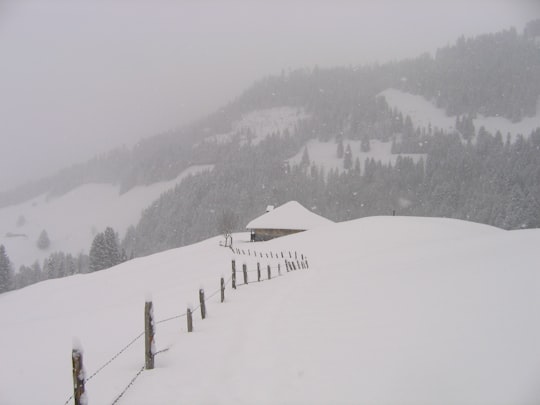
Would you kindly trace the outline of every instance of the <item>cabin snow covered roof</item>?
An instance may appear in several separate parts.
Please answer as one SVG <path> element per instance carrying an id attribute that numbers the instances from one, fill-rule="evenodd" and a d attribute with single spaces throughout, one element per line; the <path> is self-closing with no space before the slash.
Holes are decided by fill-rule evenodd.
<path id="1" fill-rule="evenodd" d="M 333 222 L 308 210 L 296 201 L 290 201 L 264 214 L 248 223 L 246 229 L 278 229 L 301 230 L 306 230 L 333 223 Z"/>

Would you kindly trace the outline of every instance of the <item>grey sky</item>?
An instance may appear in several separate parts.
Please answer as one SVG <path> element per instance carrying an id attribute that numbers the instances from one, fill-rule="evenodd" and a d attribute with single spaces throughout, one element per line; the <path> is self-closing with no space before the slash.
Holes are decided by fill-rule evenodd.
<path id="1" fill-rule="evenodd" d="M 339 1 L 296 0 L 258 1 L 88 0 L 0 1 L 0 142 L 3 152 L 0 162 L 0 191 L 82 160 L 121 144 L 131 145 L 142 137 L 166 131 L 210 112 L 237 95 L 259 77 L 289 68 L 359 64 L 386 61 L 416 55 L 453 42 L 460 34 L 471 35 L 515 26 L 519 31 L 527 21 L 540 16 L 540 10 L 535 0 L 379 0 Z"/>

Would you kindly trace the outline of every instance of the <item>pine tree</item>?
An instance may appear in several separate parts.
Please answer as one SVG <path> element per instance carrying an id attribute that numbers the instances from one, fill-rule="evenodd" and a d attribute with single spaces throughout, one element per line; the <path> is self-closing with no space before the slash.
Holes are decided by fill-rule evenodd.
<path id="1" fill-rule="evenodd" d="M 310 163 L 310 159 L 307 147 L 305 147 L 303 152 L 300 164 L 303 168 L 305 168 L 309 167 Z"/>
<path id="2" fill-rule="evenodd" d="M 351 169 L 353 164 L 352 155 L 352 151 L 350 145 L 351 144 L 348 144 L 344 156 L 344 168 L 345 170 L 349 170 Z"/>
<path id="3" fill-rule="evenodd" d="M 89 268 L 90 272 L 98 271 L 106 268 L 105 249 L 106 251 L 104 233 L 98 233 L 93 240 L 89 254 Z"/>
<path id="4" fill-rule="evenodd" d="M 337 156 L 339 159 L 343 158 L 344 152 L 344 148 L 343 141 L 341 137 L 339 137 L 339 138 L 337 141 Z"/>
<path id="5" fill-rule="evenodd" d="M 113 267 L 121 262 L 121 252 L 120 252 L 118 236 L 114 230 L 110 227 L 107 227 L 104 233 L 105 252 L 106 262 L 106 268 Z"/>
<path id="6" fill-rule="evenodd" d="M 12 286 L 12 272 L 10 259 L 7 255 L 4 245 L 0 245 L 0 293 L 2 293 L 10 290 Z"/>
<path id="7" fill-rule="evenodd" d="M 50 245 L 50 240 L 46 231 L 44 230 L 43 229 L 39 236 L 37 242 L 37 247 L 42 250 L 48 249 Z"/>
<path id="8" fill-rule="evenodd" d="M 92 272 L 112 267 L 120 263 L 121 261 L 121 254 L 119 246 L 118 236 L 111 227 L 107 227 L 105 231 L 97 234 L 92 243 L 89 256 L 89 270 Z"/>

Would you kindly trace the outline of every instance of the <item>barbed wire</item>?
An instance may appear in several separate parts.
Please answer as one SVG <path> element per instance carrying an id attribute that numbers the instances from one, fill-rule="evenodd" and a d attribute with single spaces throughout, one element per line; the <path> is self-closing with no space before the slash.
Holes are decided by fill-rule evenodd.
<path id="1" fill-rule="evenodd" d="M 185 313 L 180 314 L 178 315 L 172 316 L 168 318 L 155 322 L 155 326 L 156 325 L 170 321 L 176 319 L 183 317 L 187 315 L 186 311 Z"/>
<path id="2" fill-rule="evenodd" d="M 66 401 L 63 405 L 68 405 L 69 403 L 73 398 L 73 393 Z"/>
<path id="3" fill-rule="evenodd" d="M 111 405 L 114 405 L 118 403 L 118 402 L 121 398 L 134 383 L 135 381 L 139 376 L 145 369 L 145 366 L 143 366 L 135 375 L 124 389 L 114 400 Z"/>
<path id="4" fill-rule="evenodd" d="M 132 345 L 140 338 L 144 335 L 144 332 L 141 332 L 140 334 L 131 341 L 123 348 L 118 352 L 109 360 L 99 368 L 91 375 L 87 378 L 85 379 L 85 383 L 89 381 L 105 368 L 107 366 L 112 363 L 115 359 Z"/>

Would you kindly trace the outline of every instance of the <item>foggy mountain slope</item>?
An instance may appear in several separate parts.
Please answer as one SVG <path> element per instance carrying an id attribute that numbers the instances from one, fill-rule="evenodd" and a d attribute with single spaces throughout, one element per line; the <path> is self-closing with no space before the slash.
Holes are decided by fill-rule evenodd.
<path id="1" fill-rule="evenodd" d="M 479 404 L 536 404 L 540 399 L 538 391 L 540 356 L 540 325 L 535 321 L 540 299 L 539 257 L 536 252 L 540 239 L 539 230 L 505 231 L 484 225 L 439 218 L 372 217 L 336 224 L 263 243 L 246 243 L 247 234 L 235 235 L 236 247 L 264 252 L 297 251 L 308 256 L 311 269 L 275 275 L 273 279 L 232 290 L 228 284 L 225 304 L 219 303 L 219 294 L 207 301 L 208 318 L 202 322 L 197 310 L 194 319 L 194 333 L 187 334 L 185 317 L 156 325 L 156 350 L 170 349 L 156 357 L 156 369 L 143 372 L 118 403 L 140 404 L 197 403 L 292 403 Z M 44 282 L 28 288 L 0 295 L 0 316 L 8 333 L 0 334 L 0 345 L 11 348 L 3 353 L 0 375 L 0 402 L 15 405 L 29 403 L 64 403 L 72 392 L 71 362 L 72 336 L 78 337 L 82 344 L 87 375 L 90 375 L 143 330 L 142 314 L 145 297 L 152 296 L 156 322 L 184 312 L 187 305 L 196 305 L 198 288 L 203 287 L 207 296 L 219 287 L 219 277 L 230 275 L 231 250 L 218 246 L 219 237 L 201 243 L 130 261 L 106 271 Z M 111 403 L 143 365 L 143 342 L 141 338 L 85 385 L 91 403 Z M 253 256 L 236 256 L 238 269 L 243 262 L 255 269 Z M 26 389 L 27 381 L 34 381 L 33 390 Z M 256 273 L 248 273 L 251 281 Z"/>
<path id="2" fill-rule="evenodd" d="M 132 149 L 121 149 L 83 164 L 64 170 L 56 176 L 8 192 L 0 193 L 0 206 L 21 202 L 43 193 L 62 193 L 87 182 L 108 182 L 121 185 L 123 191 L 135 186 L 173 179 L 190 164 L 212 164 L 220 151 L 208 145 L 201 147 L 201 140 L 241 130 L 234 125 L 253 112 L 292 107 L 304 110 L 312 122 L 312 133 L 307 137 L 328 140 L 338 135 L 355 138 L 365 137 L 387 140 L 394 134 L 386 128 L 389 124 L 383 115 L 388 113 L 388 107 L 376 102 L 376 95 L 389 88 L 423 96 L 428 100 L 432 100 L 450 116 L 463 116 L 481 114 L 486 117 L 501 116 L 516 122 L 536 114 L 540 87 L 540 55 L 532 31 L 526 29 L 522 35 L 512 30 L 460 40 L 454 45 L 441 48 L 434 57 L 424 55 L 414 59 L 380 65 L 330 69 L 296 70 L 261 79 L 221 109 L 201 120 L 178 130 L 145 139 Z"/>
<path id="3" fill-rule="evenodd" d="M 27 202 L 0 209 L 0 245 L 4 245 L 15 268 L 23 264 L 28 266 L 37 261 L 41 263 L 52 253 L 60 251 L 71 254 L 76 257 L 80 252 L 88 253 L 93 239 L 97 233 L 103 231 L 108 225 L 123 236 L 129 227 L 134 225 L 139 221 L 142 211 L 166 191 L 172 188 L 185 177 L 213 169 L 210 165 L 204 166 L 191 166 L 172 181 L 155 183 L 148 186 L 137 186 L 124 193 L 120 193 L 118 186 L 102 183 L 91 183 L 80 186 L 62 195 L 50 197 L 42 195 Z M 47 248 L 39 248 L 37 242 L 43 229 L 47 232 L 50 244 Z"/>

